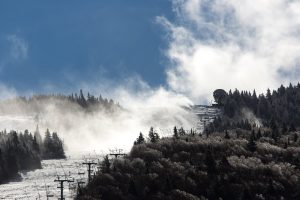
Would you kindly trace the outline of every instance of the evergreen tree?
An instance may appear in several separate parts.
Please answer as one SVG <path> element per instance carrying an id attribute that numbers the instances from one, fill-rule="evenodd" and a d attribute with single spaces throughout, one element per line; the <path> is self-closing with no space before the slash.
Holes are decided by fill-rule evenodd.
<path id="1" fill-rule="evenodd" d="M 250 138 L 253 138 L 255 142 L 257 140 L 256 133 L 255 135 L 255 131 L 256 130 L 252 129 Z"/>
<path id="2" fill-rule="evenodd" d="M 282 133 L 285 134 L 288 130 L 286 123 L 284 122 L 282 126 Z"/>
<path id="3" fill-rule="evenodd" d="M 19 169 L 18 161 L 17 160 L 16 153 L 14 149 L 14 147 L 9 145 L 8 148 L 6 155 L 6 158 L 5 159 L 7 163 L 7 165 L 9 168 L 10 173 L 13 174 L 17 174 L 17 173 Z"/>
<path id="4" fill-rule="evenodd" d="M 45 136 L 43 144 L 43 157 L 46 158 L 51 158 L 53 157 L 52 153 L 53 147 L 53 143 L 49 129 L 47 129 L 45 133 Z"/>
<path id="5" fill-rule="evenodd" d="M 257 99 L 256 91 L 254 90 L 253 89 L 253 93 L 252 97 L 255 99 Z"/>
<path id="6" fill-rule="evenodd" d="M 87 107 L 87 102 L 83 94 L 82 88 L 81 90 L 80 88 L 79 102 L 80 105 L 85 108 Z"/>
<path id="7" fill-rule="evenodd" d="M 297 142 L 298 138 L 298 137 L 297 133 L 294 133 L 293 140 L 295 142 Z"/>
<path id="8" fill-rule="evenodd" d="M 256 147 L 255 136 L 253 133 L 253 131 L 248 142 L 247 146 L 248 150 L 252 152 L 256 151 Z"/>
<path id="9" fill-rule="evenodd" d="M 56 133 L 51 136 L 49 129 L 46 130 L 44 143 L 41 145 L 38 144 L 36 136 L 32 136 L 32 135 L 28 130 L 18 133 L 15 131 L 11 131 L 10 133 L 6 133 L 6 131 L 0 132 L 0 145 L 1 149 L 0 158 L 0 185 L 3 181 L 8 180 L 11 178 L 16 178 L 19 170 L 27 170 L 41 168 L 41 158 L 49 159 L 54 158 L 59 158 L 58 155 L 61 156 L 62 153 L 64 157 L 64 152 L 62 146 L 62 142 Z M 62 152 L 59 155 L 58 152 Z M 4 153 L 2 152 L 4 148 Z"/>
<path id="10" fill-rule="evenodd" d="M 278 129 L 277 128 L 273 130 L 272 131 L 272 136 L 271 134 L 272 138 L 272 140 L 273 138 L 275 142 L 276 141 L 280 138 L 280 134 Z"/>
<path id="11" fill-rule="evenodd" d="M 20 144 L 18 136 L 16 131 L 12 131 L 11 134 L 12 132 L 12 145 L 15 147 L 19 147 L 19 143 Z"/>
<path id="12" fill-rule="evenodd" d="M 287 149 L 288 145 L 286 141 L 284 144 L 284 149 Z"/>
<path id="13" fill-rule="evenodd" d="M 140 132 L 139 136 L 134 143 L 134 145 L 145 143 L 145 140 L 143 134 Z"/>
<path id="14" fill-rule="evenodd" d="M 194 130 L 192 128 L 190 131 L 190 135 L 195 136 L 196 134 Z"/>
<path id="15" fill-rule="evenodd" d="M 159 140 L 159 136 L 158 133 L 155 132 L 152 126 L 149 131 L 148 138 L 151 143 L 154 143 L 158 141 Z"/>
<path id="16" fill-rule="evenodd" d="M 294 87 L 290 84 L 288 87 L 280 86 L 279 90 L 274 90 L 272 93 L 268 88 L 266 96 L 262 94 L 257 97 L 255 90 L 252 95 L 247 91 L 241 91 L 235 90 L 232 95 L 230 91 L 229 94 L 225 99 L 223 109 L 224 119 L 222 116 L 222 123 L 213 124 L 216 130 L 221 131 L 231 128 L 230 125 L 232 121 L 236 121 L 234 117 L 238 118 L 243 117 L 243 109 L 247 108 L 257 116 L 261 121 L 263 125 L 267 125 L 272 128 L 276 140 L 283 134 L 287 134 L 287 124 L 289 124 L 289 132 L 296 131 L 297 127 L 300 127 L 300 112 L 298 108 L 300 100 L 300 90 L 298 87 Z M 275 123 L 278 130 L 278 137 L 274 127 Z M 233 127 L 236 127 L 236 124 L 233 124 Z M 238 128 L 244 128 L 243 126 Z"/>
<path id="17" fill-rule="evenodd" d="M 178 131 L 178 133 L 180 136 L 184 136 L 186 133 L 184 129 L 183 128 L 182 126 Z"/>
<path id="18" fill-rule="evenodd" d="M 102 173 L 109 173 L 110 171 L 110 165 L 111 165 L 109 160 L 108 155 L 106 155 L 101 163 L 101 164 L 100 168 Z"/>
<path id="19" fill-rule="evenodd" d="M 43 157 L 46 159 L 56 159 L 65 158 L 65 156 L 63 144 L 62 140 L 59 137 L 55 131 L 51 136 L 50 132 L 48 128 L 45 134 L 45 137 L 43 145 Z"/>
<path id="20" fill-rule="evenodd" d="M 64 148 L 63 147 L 63 143 L 61 139 L 59 137 L 56 132 L 53 132 L 52 135 L 52 141 L 53 145 L 52 149 L 52 153 L 55 159 L 56 158 L 65 158 Z"/>
<path id="21" fill-rule="evenodd" d="M 40 145 L 42 145 L 43 141 L 42 143 L 42 138 L 40 134 L 39 127 L 37 124 L 36 129 L 34 133 L 34 137 L 36 138 L 36 142 Z"/>
<path id="22" fill-rule="evenodd" d="M 207 171 L 209 175 L 216 175 L 216 163 L 215 159 L 211 150 L 209 150 L 206 152 L 205 163 L 206 167 L 207 165 Z"/>
<path id="23" fill-rule="evenodd" d="M 220 162 L 219 163 L 219 167 L 221 171 L 226 172 L 229 170 L 230 166 L 230 165 L 226 157 L 227 156 L 223 156 Z"/>
<path id="24" fill-rule="evenodd" d="M 271 100 L 271 94 L 270 89 L 267 89 L 267 93 L 266 96 L 268 100 Z"/>
<path id="25" fill-rule="evenodd" d="M 231 118 L 235 116 L 233 115 L 235 115 L 238 108 L 238 106 L 236 102 L 236 100 L 232 99 L 228 99 L 225 104 L 224 107 L 224 113 L 230 117 Z"/>
<path id="26" fill-rule="evenodd" d="M 178 131 L 176 127 L 176 125 L 173 130 L 173 138 L 174 136 L 177 140 L 179 138 Z"/>
<path id="27" fill-rule="evenodd" d="M 280 138 L 280 134 L 278 129 L 277 124 L 274 119 L 273 117 L 270 122 L 270 127 L 272 130 L 272 135 L 271 135 L 274 140 L 276 141 Z"/>
<path id="28" fill-rule="evenodd" d="M 39 156 L 41 152 L 40 151 L 40 145 L 38 144 L 36 136 L 34 136 L 32 147 L 35 152 L 36 152 Z"/>
<path id="29" fill-rule="evenodd" d="M 260 127 L 257 133 L 257 139 L 261 138 L 262 136 L 261 130 Z"/>
<path id="30" fill-rule="evenodd" d="M 292 132 L 296 131 L 296 129 L 294 124 L 293 122 L 290 126 L 289 131 Z"/>
<path id="31" fill-rule="evenodd" d="M 230 137 L 228 131 L 226 129 L 225 134 L 225 139 L 230 139 Z"/>

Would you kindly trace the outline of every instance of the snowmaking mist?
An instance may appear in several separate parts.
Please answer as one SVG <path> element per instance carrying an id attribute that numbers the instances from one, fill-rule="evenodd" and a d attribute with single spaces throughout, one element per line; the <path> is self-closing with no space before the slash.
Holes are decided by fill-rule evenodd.
<path id="1" fill-rule="evenodd" d="M 35 131 L 37 125 L 39 125 L 40 134 L 43 134 L 48 127 L 51 132 L 56 132 L 63 138 L 67 151 L 77 153 L 92 151 L 108 151 L 109 149 L 120 148 L 129 150 L 140 132 L 142 132 L 146 137 L 151 126 L 162 136 L 170 135 L 174 126 L 182 126 L 187 129 L 194 128 L 196 124 L 196 116 L 184 108 L 192 103 L 186 98 L 177 94 L 169 92 L 161 88 L 154 91 L 146 91 L 135 94 L 129 92 L 125 90 L 120 90 L 114 93 L 115 101 L 120 102 L 120 105 L 104 98 L 103 101 L 107 105 L 98 104 L 84 108 L 78 102 L 72 101 L 66 96 L 53 96 L 41 95 L 25 98 L 17 98 L 0 101 L 0 129 L 24 131 L 26 128 L 31 132 Z M 86 100 L 89 97 L 85 96 Z"/>

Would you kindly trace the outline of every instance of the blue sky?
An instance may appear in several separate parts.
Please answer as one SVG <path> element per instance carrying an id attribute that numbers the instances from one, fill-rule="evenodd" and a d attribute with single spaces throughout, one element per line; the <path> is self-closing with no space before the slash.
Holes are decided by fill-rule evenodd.
<path id="1" fill-rule="evenodd" d="M 172 6 L 170 0 L 147 0 L 143 1 L 137 0 L 97 0 L 81 1 L 77 0 L 67 1 L 35 1 L 31 0 L 21 1 L 8 0 L 0 2 L 0 81 L 10 87 L 14 87 L 18 92 L 25 91 L 42 92 L 44 87 L 49 84 L 70 91 L 79 82 L 88 82 L 103 77 L 116 82 L 133 75 L 138 75 L 151 86 L 157 86 L 165 84 L 165 67 L 167 60 L 163 53 L 167 46 L 166 34 L 162 26 L 156 22 L 156 16 L 164 16 L 169 19 L 173 20 Z"/>
<path id="2" fill-rule="evenodd" d="M 265 0 L 263 4 L 258 0 L 131 0 L 91 0 L 85 1 L 73 0 L 66 1 L 50 0 L 46 1 L 32 0 L 21 1 L 11 0 L 2 0 L 0 4 L 0 95 L 2 88 L 16 89 L 16 94 L 76 92 L 82 85 L 85 89 L 103 93 L 102 89 L 94 90 L 102 85 L 108 85 L 107 90 L 112 90 L 111 86 L 124 85 L 125 78 L 135 81 L 136 76 L 151 86 L 149 90 L 155 90 L 161 86 L 168 91 L 183 95 L 197 102 L 210 98 L 216 88 L 248 90 L 256 89 L 258 93 L 264 92 L 269 88 L 274 89 L 282 85 L 299 82 L 300 38 L 300 3 L 296 1 L 276 0 Z M 138 91 L 133 86 L 134 94 Z M 141 85 L 138 81 L 137 88 Z"/>

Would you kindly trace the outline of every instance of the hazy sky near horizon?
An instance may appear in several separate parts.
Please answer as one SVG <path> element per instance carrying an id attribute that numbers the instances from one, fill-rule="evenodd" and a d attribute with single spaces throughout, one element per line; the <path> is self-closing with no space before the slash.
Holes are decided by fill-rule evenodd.
<path id="1" fill-rule="evenodd" d="M 73 92 L 84 86 L 86 90 L 97 88 L 109 90 L 120 85 L 127 87 L 134 93 L 135 88 L 154 91 L 160 88 L 185 96 L 195 102 L 204 102 L 211 97 L 213 90 L 219 88 L 249 90 L 255 89 L 259 92 L 263 92 L 268 88 L 274 89 L 282 84 L 295 83 L 299 80 L 300 42 L 300 2 L 296 0 L 153 0 L 104 0 L 100 1 L 92 0 L 84 2 L 78 0 L 70 1 L 40 1 L 34 0 L 22 1 L 9 0 L 0 2 L 0 83 L 1 94 L 8 94 L 12 91 L 18 94 L 37 92 Z"/>

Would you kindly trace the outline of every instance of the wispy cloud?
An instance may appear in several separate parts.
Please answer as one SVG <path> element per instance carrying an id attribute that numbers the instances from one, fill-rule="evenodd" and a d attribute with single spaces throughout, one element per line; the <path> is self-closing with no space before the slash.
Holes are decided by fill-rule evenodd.
<path id="1" fill-rule="evenodd" d="M 11 42 L 10 43 L 10 59 L 12 59 L 16 61 L 21 60 L 23 60 L 27 58 L 28 56 L 28 51 L 29 47 L 28 42 L 27 42 L 22 38 L 21 37 L 14 34 L 7 36 L 7 41 Z"/>
<path id="2" fill-rule="evenodd" d="M 4 45 L 0 46 L 3 52 L 0 56 L 0 71 L 6 67 L 8 67 L 15 64 L 23 61 L 27 59 L 28 58 L 29 46 L 28 42 L 20 36 L 15 34 L 10 34 L 0 38 L 2 41 Z"/>
<path id="3" fill-rule="evenodd" d="M 15 34 L 11 34 L 3 38 L 6 42 L 3 48 L 5 53 L 1 55 L 0 56 L 0 71 L 11 64 L 27 59 L 28 55 L 28 50 L 29 46 L 27 42 L 23 39 Z M 17 96 L 18 94 L 17 90 L 14 87 L 0 81 L 0 99 L 7 99 L 12 98 Z"/>
<path id="4" fill-rule="evenodd" d="M 163 17 L 158 17 L 158 21 L 170 32 L 170 36 L 169 47 L 166 53 L 172 64 L 167 70 L 167 78 L 169 86 L 175 91 L 183 93 L 197 101 L 210 98 L 213 90 L 217 88 L 222 88 L 229 89 L 236 88 L 251 90 L 255 88 L 263 93 L 268 87 L 275 88 L 282 83 L 295 82 L 299 80 L 300 40 L 300 1 L 274 0 L 173 0 L 174 11 L 176 12 L 177 18 L 176 22 L 171 22 L 167 19 Z"/>

